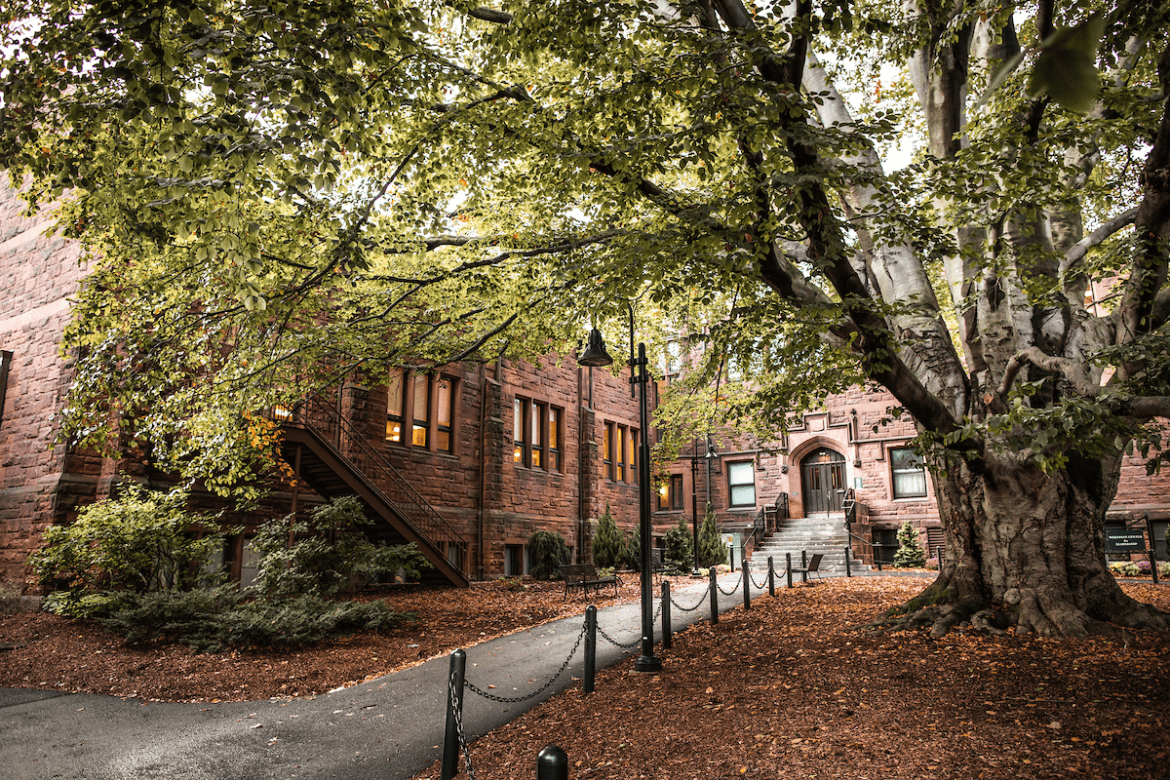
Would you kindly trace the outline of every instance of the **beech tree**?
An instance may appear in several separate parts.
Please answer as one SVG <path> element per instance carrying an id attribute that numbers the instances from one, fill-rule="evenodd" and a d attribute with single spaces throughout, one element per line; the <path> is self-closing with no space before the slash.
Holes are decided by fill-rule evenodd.
<path id="1" fill-rule="evenodd" d="M 1160 454 L 1157 421 L 1169 414 L 1167 244 L 1170 227 L 1170 11 L 1147 1 L 801 0 L 780 4 L 722 0 L 470 4 L 396 0 L 11 1 L 0 12 L 0 160 L 36 208 L 61 197 L 59 228 L 95 252 L 70 343 L 83 348 L 67 432 L 100 438 L 112 417 L 121 440 L 151 441 L 155 458 L 213 463 L 220 432 L 260 402 L 277 402 L 342 374 L 382 375 L 387 365 L 542 354 L 571 345 L 585 322 L 621 321 L 627 299 L 669 310 L 734 306 L 709 332 L 716 352 L 743 357 L 760 371 L 749 409 L 766 420 L 855 381 L 883 385 L 917 424 L 936 482 L 947 547 L 945 566 L 903 620 L 931 620 L 935 634 L 997 609 L 1024 631 L 1075 636 L 1114 625 L 1167 627 L 1165 616 L 1124 596 L 1104 566 L 1102 525 L 1127 447 Z M 916 151 L 902 167 L 882 164 L 901 143 Z"/>

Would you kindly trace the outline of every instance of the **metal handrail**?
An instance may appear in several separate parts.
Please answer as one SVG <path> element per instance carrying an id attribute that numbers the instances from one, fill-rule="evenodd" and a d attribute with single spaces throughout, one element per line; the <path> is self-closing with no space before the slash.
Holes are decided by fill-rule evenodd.
<path id="1" fill-rule="evenodd" d="M 466 565 L 469 544 L 465 538 L 413 489 L 397 469 L 379 452 L 369 444 L 359 430 L 341 415 L 339 411 L 322 402 L 320 395 L 316 394 L 301 401 L 291 410 L 275 412 L 272 417 L 283 424 L 310 430 L 331 445 L 359 471 L 375 477 L 381 477 L 380 483 L 389 486 L 394 495 L 387 495 L 386 491 L 380 490 L 389 505 L 426 537 L 451 543 L 460 551 L 459 569 Z"/>

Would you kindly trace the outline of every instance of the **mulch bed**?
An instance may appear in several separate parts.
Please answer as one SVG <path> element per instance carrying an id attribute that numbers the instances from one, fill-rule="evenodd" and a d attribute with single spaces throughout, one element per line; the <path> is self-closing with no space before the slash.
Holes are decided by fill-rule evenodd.
<path id="1" fill-rule="evenodd" d="M 477 780 L 533 777 L 538 753 L 551 743 L 567 751 L 571 778 L 610 779 L 710 780 L 714 778 L 849 778 L 853 780 L 952 778 L 957 780 L 1073 777 L 1145 780 L 1170 777 L 1170 649 L 1165 636 L 1144 632 L 1126 637 L 1062 640 L 1009 636 L 993 638 L 957 632 L 932 642 L 919 633 L 875 634 L 851 629 L 922 589 L 922 580 L 858 578 L 786 590 L 720 617 L 717 627 L 702 623 L 677 636 L 672 650 L 662 651 L 664 671 L 656 675 L 634 674 L 631 660 L 600 673 L 593 695 L 575 687 L 470 745 Z M 1125 585 L 1130 594 L 1170 611 L 1170 586 Z M 415 780 L 438 778 L 437 766 Z"/>

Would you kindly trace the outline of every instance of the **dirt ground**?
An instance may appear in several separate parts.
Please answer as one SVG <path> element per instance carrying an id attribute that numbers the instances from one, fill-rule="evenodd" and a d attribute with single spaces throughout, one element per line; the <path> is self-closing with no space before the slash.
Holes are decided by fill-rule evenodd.
<path id="1" fill-rule="evenodd" d="M 833 579 L 754 600 L 750 612 L 737 607 L 713 627 L 704 622 L 675 637 L 673 649 L 660 651 L 665 667 L 660 675 L 634 675 L 630 661 L 599 673 L 595 693 L 585 696 L 579 684 L 471 746 L 472 765 L 478 780 L 533 777 L 537 753 L 550 743 L 567 751 L 572 778 L 707 780 L 711 778 L 963 778 L 1050 778 L 1060 776 L 1154 780 L 1170 778 L 1170 638 L 1150 633 L 1067 641 L 1011 636 L 992 638 L 957 632 L 935 642 L 919 634 L 871 634 L 856 628 L 921 589 L 926 581 L 894 578 Z M 418 622 L 386 636 L 363 635 L 311 649 L 279 653 L 252 651 L 200 656 L 180 646 L 129 648 L 97 626 L 73 624 L 41 613 L 0 617 L 0 643 L 19 646 L 0 653 L 0 686 L 30 687 L 177 701 L 243 700 L 312 695 L 392 671 L 496 635 L 584 611 L 583 596 L 564 601 L 560 585 L 491 582 L 469 589 L 403 589 L 386 595 L 396 608 L 418 612 Z M 1134 597 L 1170 611 L 1170 585 L 1125 584 Z M 636 600 L 637 587 L 627 583 L 622 598 Z M 438 778 L 437 766 L 421 778 Z"/>

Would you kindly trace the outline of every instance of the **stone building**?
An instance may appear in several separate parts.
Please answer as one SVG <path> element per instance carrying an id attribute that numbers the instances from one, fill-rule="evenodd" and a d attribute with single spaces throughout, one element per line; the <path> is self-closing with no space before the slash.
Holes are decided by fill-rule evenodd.
<path id="1" fill-rule="evenodd" d="M 434 374 L 395 372 L 375 386 L 348 384 L 293 408 L 270 412 L 284 427 L 284 456 L 299 478 L 295 488 L 280 487 L 261 513 L 228 519 L 246 529 L 225 551 L 225 565 L 245 581 L 254 569 L 245 538 L 265 518 L 302 510 L 331 495 L 355 494 L 362 498 L 386 540 L 418 542 L 445 580 L 456 583 L 527 572 L 524 543 L 536 529 L 561 532 L 577 558 L 588 560 L 592 525 L 608 506 L 622 528 L 633 529 L 638 517 L 637 451 L 641 438 L 637 401 L 630 392 L 629 370 L 581 369 L 572 357 L 549 356 L 538 365 L 510 362 L 445 367 Z M 907 419 L 886 420 L 892 399 L 882 391 L 858 388 L 826 399 L 822 410 L 803 414 L 802 425 L 778 442 L 759 442 L 726 430 L 712 432 L 712 458 L 704 440 L 656 475 L 653 520 L 656 537 L 710 503 L 732 544 L 750 550 L 804 520 L 822 520 L 813 543 L 851 545 L 856 560 L 892 559 L 896 528 L 909 519 L 929 545 L 942 543 L 931 480 L 908 444 L 915 431 Z M 76 506 L 108 496 L 121 472 L 164 487 L 167 479 L 132 461 L 115 462 L 56 442 L 53 415 L 63 404 L 72 376 L 70 357 L 59 353 L 70 303 L 87 271 L 74 244 L 44 235 L 48 219 L 22 217 L 23 204 L 11 190 L 0 185 L 0 399 L 0 578 L 20 582 L 45 526 L 71 521 Z M 1135 525 L 1148 513 L 1162 547 L 1170 509 L 1170 475 L 1146 476 L 1143 462 L 1128 460 L 1108 522 Z M 660 388 L 650 387 L 652 405 Z"/>

